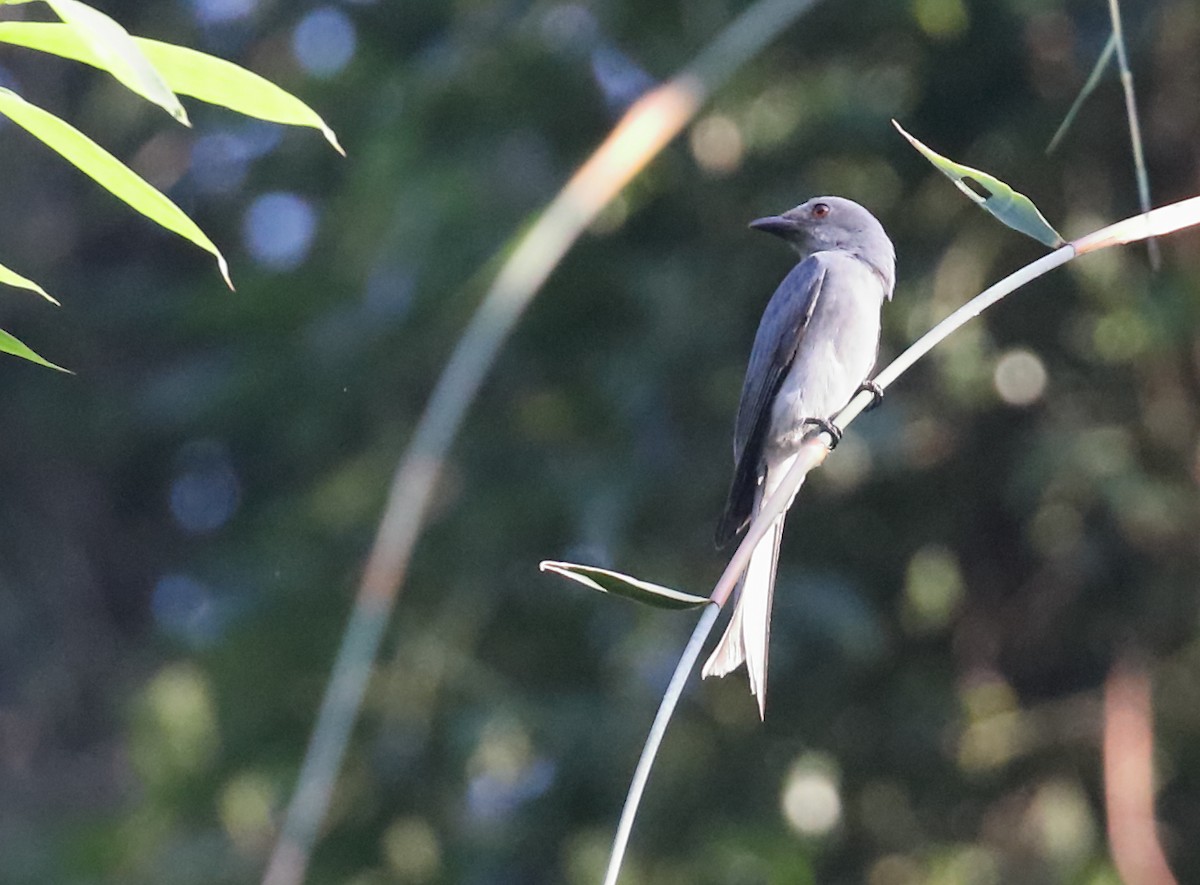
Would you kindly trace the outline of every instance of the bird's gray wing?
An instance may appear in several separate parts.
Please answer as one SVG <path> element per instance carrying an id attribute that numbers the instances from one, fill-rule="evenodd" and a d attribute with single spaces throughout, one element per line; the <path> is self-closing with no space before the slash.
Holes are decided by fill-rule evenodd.
<path id="1" fill-rule="evenodd" d="M 763 447 L 771 421 L 772 403 L 799 349 L 819 298 L 828 268 L 824 255 L 817 253 L 802 260 L 782 281 L 769 302 L 757 331 L 743 387 L 735 428 L 734 449 L 736 466 L 727 501 L 716 531 L 717 546 L 723 547 L 742 530 L 753 515 L 755 493 L 761 478 Z"/>

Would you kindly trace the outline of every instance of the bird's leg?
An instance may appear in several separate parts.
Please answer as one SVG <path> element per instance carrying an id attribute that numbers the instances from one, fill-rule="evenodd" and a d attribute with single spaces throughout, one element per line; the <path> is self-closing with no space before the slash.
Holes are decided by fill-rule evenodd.
<path id="1" fill-rule="evenodd" d="M 870 392 L 873 396 L 872 402 L 863 409 L 864 412 L 869 411 L 875 408 L 882 402 L 884 394 L 883 390 L 878 383 L 872 380 L 866 380 L 855 390 L 855 395 L 861 392 Z"/>
<path id="2" fill-rule="evenodd" d="M 802 426 L 808 425 L 812 425 L 817 427 L 828 435 L 831 440 L 829 447 L 831 451 L 836 447 L 841 440 L 842 436 L 842 431 L 829 420 L 822 418 L 807 418 L 802 421 Z"/>

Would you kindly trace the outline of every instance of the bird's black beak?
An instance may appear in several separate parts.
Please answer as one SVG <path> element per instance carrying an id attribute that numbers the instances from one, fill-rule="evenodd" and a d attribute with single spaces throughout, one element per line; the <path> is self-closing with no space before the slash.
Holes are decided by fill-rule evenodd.
<path id="1" fill-rule="evenodd" d="M 756 230 L 766 232 L 786 239 L 795 234 L 798 228 L 797 223 L 792 219 L 782 216 L 769 216 L 750 221 L 749 228 Z"/>

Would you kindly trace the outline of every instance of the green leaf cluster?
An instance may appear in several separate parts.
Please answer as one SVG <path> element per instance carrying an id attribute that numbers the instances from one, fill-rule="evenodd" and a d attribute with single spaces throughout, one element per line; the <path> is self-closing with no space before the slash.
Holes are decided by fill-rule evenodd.
<path id="1" fill-rule="evenodd" d="M 268 121 L 317 128 L 339 153 L 344 153 L 333 132 L 316 113 L 296 97 L 262 77 L 226 60 L 181 46 L 132 36 L 110 16 L 78 0 L 45 0 L 61 22 L 0 21 L 0 43 L 32 49 L 90 65 L 108 73 L 133 92 L 167 111 L 177 122 L 191 126 L 178 95 L 184 95 Z M 105 149 L 62 118 L 29 102 L 10 89 L 0 88 L 0 112 L 136 211 L 212 254 L 227 285 L 233 288 L 226 259 L 209 237 L 169 198 Z M 59 369 L 6 331 L 0 338 L 0 351 Z M 57 301 L 36 283 L 0 263 L 0 283 L 32 290 L 57 305 Z M 30 3 L 34 0 L 0 0 L 0 6 Z"/>

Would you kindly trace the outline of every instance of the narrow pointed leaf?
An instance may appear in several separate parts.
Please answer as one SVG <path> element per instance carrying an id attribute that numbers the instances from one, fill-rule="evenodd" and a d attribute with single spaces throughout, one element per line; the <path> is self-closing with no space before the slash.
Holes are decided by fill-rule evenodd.
<path id="1" fill-rule="evenodd" d="M 1046 149 L 1047 154 L 1052 153 L 1068 130 L 1073 122 L 1084 102 L 1096 88 L 1105 70 L 1111 61 L 1117 48 L 1117 38 L 1115 32 L 1110 37 L 1090 74 Z"/>
<path id="2" fill-rule="evenodd" d="M 79 0 L 46 0 L 57 15 L 83 39 L 98 60 L 98 66 L 106 70 L 126 87 L 164 109 L 185 126 L 190 124 L 183 106 L 151 62 L 145 56 L 125 29 L 112 18 Z"/>
<path id="3" fill-rule="evenodd" d="M 209 252 L 216 258 L 221 274 L 232 289 L 226 261 L 214 244 L 186 214 L 168 198 L 88 137 L 55 115 L 27 102 L 11 90 L 0 88 L 0 112 L 29 132 L 127 204 L 160 225 L 182 236 Z"/>
<path id="4" fill-rule="evenodd" d="M 638 579 L 613 571 L 596 567 L 557 561 L 542 561 L 539 566 L 540 570 L 555 573 L 578 582 L 591 589 L 620 596 L 660 608 L 678 610 L 700 607 L 710 602 L 709 598 L 685 593 Z"/>
<path id="5" fill-rule="evenodd" d="M 3 265 L 0 265 L 0 284 L 31 290 L 57 306 L 61 306 L 59 302 L 45 291 L 42 287 L 33 281 L 28 279 Z"/>
<path id="6" fill-rule="evenodd" d="M 954 182 L 961 191 L 1007 226 L 1032 238 L 1051 248 L 1057 248 L 1066 242 L 1046 220 L 1030 199 L 1015 191 L 1005 183 L 985 172 L 954 162 L 932 150 L 903 129 L 894 119 L 892 124 L 922 155 Z"/>
<path id="7" fill-rule="evenodd" d="M 264 78 L 233 63 L 189 48 L 134 36 L 133 41 L 161 75 L 173 92 L 225 107 L 248 116 L 288 125 L 304 126 L 318 129 L 335 149 L 344 154 L 336 136 L 318 114 L 297 98 Z M 103 63 L 90 46 L 68 27 L 60 23 L 22 22 L 0 22 L 0 41 L 56 55 L 97 67 L 103 67 Z"/>
<path id="8" fill-rule="evenodd" d="M 70 374 L 69 370 L 50 362 L 42 357 L 9 333 L 0 328 L 0 352 L 7 353 L 30 361 L 46 367 Z"/>

